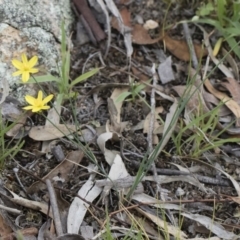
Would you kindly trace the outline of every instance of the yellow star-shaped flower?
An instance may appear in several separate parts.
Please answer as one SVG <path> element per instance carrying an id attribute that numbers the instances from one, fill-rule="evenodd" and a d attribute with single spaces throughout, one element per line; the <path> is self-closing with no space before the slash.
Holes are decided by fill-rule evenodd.
<path id="1" fill-rule="evenodd" d="M 22 109 L 28 110 L 32 110 L 32 112 L 37 112 L 43 110 L 49 109 L 51 107 L 46 105 L 52 99 L 54 95 L 52 94 L 43 99 L 43 92 L 41 91 L 38 92 L 38 96 L 37 98 L 31 97 L 33 96 L 27 95 L 26 94 L 25 99 L 30 105 L 31 106 L 27 106 Z"/>
<path id="2" fill-rule="evenodd" d="M 36 68 L 32 68 L 37 64 L 38 60 L 38 57 L 36 56 L 33 57 L 28 61 L 26 54 L 22 54 L 21 56 L 22 62 L 16 59 L 13 59 L 12 62 L 13 66 L 19 70 L 17 71 L 12 74 L 14 76 L 22 75 L 22 82 L 24 82 L 24 83 L 28 81 L 30 77 L 30 73 L 37 73 L 39 70 Z"/>

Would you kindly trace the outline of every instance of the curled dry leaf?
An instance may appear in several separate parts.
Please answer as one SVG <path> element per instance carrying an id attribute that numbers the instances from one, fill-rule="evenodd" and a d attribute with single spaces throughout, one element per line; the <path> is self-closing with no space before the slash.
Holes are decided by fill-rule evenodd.
<path id="1" fill-rule="evenodd" d="M 122 160 L 122 159 L 119 154 L 115 151 L 111 151 L 105 148 L 105 143 L 114 136 L 113 133 L 109 132 L 107 132 L 100 135 L 97 140 L 98 145 L 103 153 L 107 162 L 111 167 L 108 177 L 109 181 L 112 182 L 112 181 L 127 177 L 129 176 L 129 174 L 126 169 L 125 165 Z M 103 200 L 110 190 L 112 186 L 107 184 L 106 184 L 103 191 L 103 192 L 102 198 Z M 127 188 L 126 191 L 124 192 L 127 192 Z"/>
<path id="2" fill-rule="evenodd" d="M 124 178 L 130 176 L 126 169 L 125 165 L 123 162 L 121 156 L 117 154 L 111 166 L 111 168 L 108 175 L 107 181 L 110 182 L 114 181 L 115 180 Z M 103 201 L 103 203 L 106 197 L 109 193 L 109 192 L 113 186 L 106 184 L 104 187 L 103 192 L 101 197 Z M 127 193 L 128 190 L 124 188 L 121 189 L 125 192 L 123 193 Z"/>
<path id="3" fill-rule="evenodd" d="M 119 152 L 115 151 L 108 150 L 105 146 L 106 142 L 111 139 L 113 138 L 114 133 L 110 132 L 107 132 L 100 134 L 97 140 L 97 143 L 98 145 L 105 157 L 105 159 L 110 166 L 111 166 L 117 154 L 119 154 Z"/>
<path id="4" fill-rule="evenodd" d="M 240 107 L 237 102 L 232 99 L 226 95 L 226 94 L 215 89 L 212 85 L 208 79 L 207 78 L 204 82 L 204 84 L 208 90 L 210 92 L 216 97 L 222 101 L 232 112 L 235 115 L 236 119 L 236 126 L 239 127 L 240 127 Z"/>

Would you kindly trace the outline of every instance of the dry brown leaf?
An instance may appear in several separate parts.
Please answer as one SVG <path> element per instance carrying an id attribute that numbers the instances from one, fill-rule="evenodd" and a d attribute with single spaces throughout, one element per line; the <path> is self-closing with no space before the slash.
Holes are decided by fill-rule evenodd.
<path id="1" fill-rule="evenodd" d="M 72 169 L 76 164 L 79 164 L 82 159 L 84 155 L 82 151 L 78 150 L 77 151 L 73 151 L 69 153 L 65 160 L 63 161 L 59 164 L 50 172 L 41 179 L 44 181 L 47 179 L 48 179 L 52 180 L 54 177 L 58 177 L 59 176 L 66 181 L 68 178 L 68 176 Z M 45 183 L 41 182 L 38 181 L 31 185 L 27 190 L 27 192 L 30 194 L 34 194 L 32 193 L 37 192 L 46 188 L 46 187 Z"/>
<path id="2" fill-rule="evenodd" d="M 134 75 L 136 77 L 141 81 L 139 82 L 145 82 L 149 80 L 150 78 L 150 77 L 140 71 L 136 68 L 132 66 L 132 68 L 131 68 Z"/>
<path id="3" fill-rule="evenodd" d="M 238 82 L 234 79 L 229 77 L 230 78 L 226 78 L 227 81 L 225 82 L 221 82 L 221 85 L 225 87 L 231 94 L 232 99 L 235 101 L 239 104 L 240 104 L 240 86 Z"/>
<path id="4" fill-rule="evenodd" d="M 149 34 L 147 30 L 141 25 L 139 24 L 137 24 L 133 26 L 132 37 L 132 42 L 136 44 L 142 45 L 153 44 L 159 42 L 161 38 L 161 36 L 158 37 L 153 39 Z"/>
<path id="5" fill-rule="evenodd" d="M 236 119 L 236 126 L 239 127 L 240 125 L 240 107 L 237 102 L 232 99 L 226 95 L 226 94 L 215 89 L 212 85 L 208 79 L 207 78 L 204 82 L 204 84 L 208 90 L 210 92 L 216 97 L 222 101 L 232 112 L 235 115 Z"/>
<path id="6" fill-rule="evenodd" d="M 131 15 L 127 8 L 123 8 L 118 12 L 120 12 L 123 22 L 124 25 L 130 27 L 131 27 Z M 116 17 L 113 17 L 111 21 L 111 24 L 114 29 L 117 29 L 120 33 L 121 31 L 118 21 Z"/>
<path id="7" fill-rule="evenodd" d="M 56 124 L 54 125 L 56 126 L 50 125 L 52 126 L 38 126 L 32 127 L 29 133 L 29 137 L 37 141 L 46 141 L 55 139 L 63 137 L 72 133 L 76 132 L 77 130 L 75 125 Z"/>
<path id="8" fill-rule="evenodd" d="M 166 45 L 167 50 L 171 52 L 174 56 L 184 61 L 190 61 L 191 57 L 190 53 L 189 48 L 185 40 L 179 40 L 173 39 L 170 37 L 165 33 L 164 37 L 164 41 Z M 209 52 L 205 49 L 203 49 L 202 45 L 198 44 L 194 44 L 194 46 L 197 58 L 199 59 L 207 55 L 208 53 Z"/>

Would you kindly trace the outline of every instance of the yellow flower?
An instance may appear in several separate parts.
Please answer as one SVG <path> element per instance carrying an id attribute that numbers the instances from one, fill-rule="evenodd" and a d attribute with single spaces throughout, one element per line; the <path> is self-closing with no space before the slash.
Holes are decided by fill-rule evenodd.
<path id="1" fill-rule="evenodd" d="M 49 109 L 51 107 L 46 105 L 53 97 L 53 94 L 50 95 L 43 99 L 43 92 L 41 91 L 38 92 L 38 96 L 37 98 L 31 97 L 33 96 L 27 95 L 26 94 L 25 99 L 30 105 L 31 106 L 27 106 L 22 109 L 28 110 L 32 110 L 32 112 L 37 112 L 43 110 Z"/>
<path id="2" fill-rule="evenodd" d="M 16 59 L 13 59 L 12 62 L 13 66 L 19 70 L 15 72 L 11 75 L 15 76 L 22 75 L 22 82 L 24 82 L 24 83 L 28 81 L 30 77 L 30 73 L 37 73 L 39 70 L 36 68 L 32 68 L 37 64 L 38 58 L 37 56 L 32 57 L 28 62 L 28 60 L 26 54 L 22 54 L 21 56 L 22 62 Z"/>

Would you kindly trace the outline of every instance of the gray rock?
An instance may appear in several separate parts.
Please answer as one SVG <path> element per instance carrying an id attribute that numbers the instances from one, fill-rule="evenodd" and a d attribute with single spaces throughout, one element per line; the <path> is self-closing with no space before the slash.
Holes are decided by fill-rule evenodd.
<path id="1" fill-rule="evenodd" d="M 47 72 L 58 72 L 57 66 L 60 62 L 61 23 L 64 19 L 66 31 L 69 35 L 71 25 L 74 19 L 70 5 L 70 0 L 0 0 L 0 88 L 3 88 L 3 84 L 2 79 L 4 78 L 8 83 L 11 88 L 20 81 L 21 77 L 12 77 L 12 73 L 17 70 L 12 66 L 11 61 L 14 58 L 20 59 L 21 54 L 25 52 L 29 59 L 36 54 L 39 58 L 38 67 L 41 70 L 39 74 L 43 74 Z M 24 90 L 24 93 L 19 93 L 20 102 L 21 100 L 21 96 L 28 92 L 27 88 L 28 85 L 19 88 Z"/>

